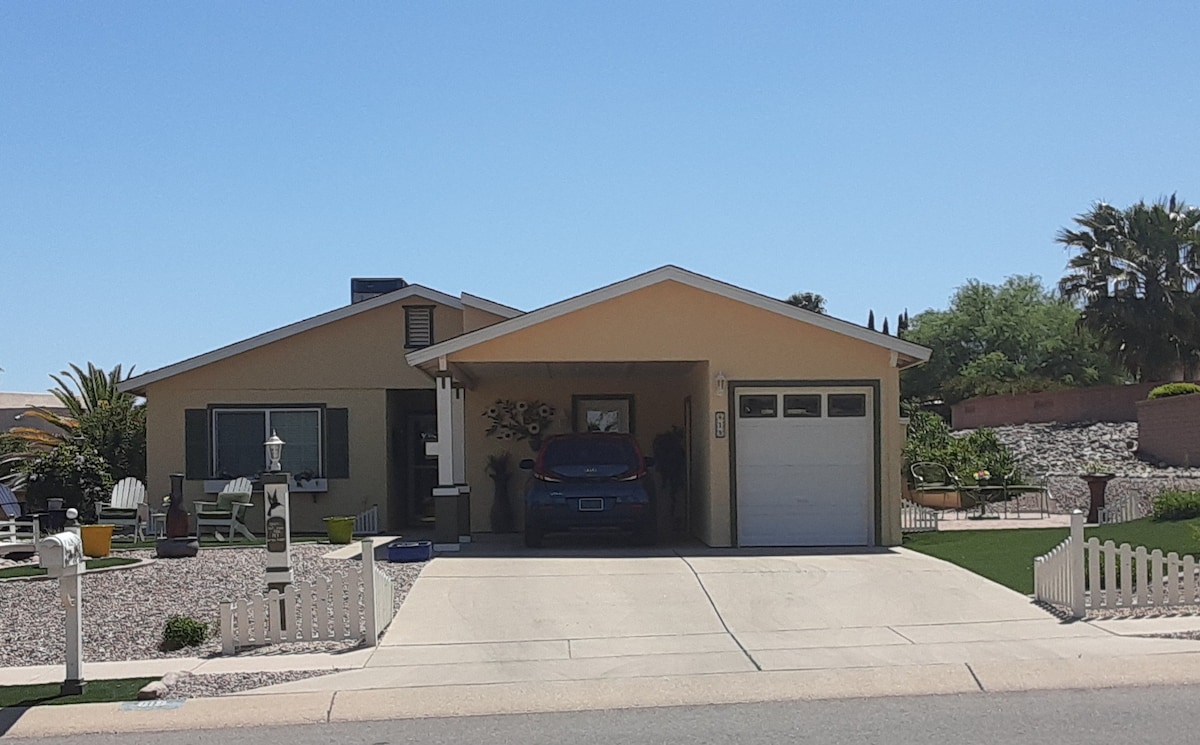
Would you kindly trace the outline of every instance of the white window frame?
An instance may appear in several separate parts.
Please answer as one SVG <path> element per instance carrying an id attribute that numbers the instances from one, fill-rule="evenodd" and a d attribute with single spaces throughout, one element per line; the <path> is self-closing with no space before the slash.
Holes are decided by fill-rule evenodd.
<path id="1" fill-rule="evenodd" d="M 228 406 L 211 408 L 209 412 L 210 420 L 211 446 L 210 474 L 217 474 L 218 440 L 217 418 L 220 413 L 264 413 L 264 427 L 263 442 L 269 439 L 272 431 L 271 422 L 271 412 L 299 413 L 312 412 L 317 413 L 318 474 L 319 478 L 307 483 L 315 484 L 319 481 L 321 488 L 313 488 L 295 487 L 301 491 L 325 491 L 325 481 L 324 474 L 326 469 L 324 442 L 324 411 L 322 407 L 308 406 Z M 266 470 L 269 464 L 265 444 L 262 449 L 262 469 Z M 240 476 L 247 476 L 251 474 L 240 474 Z"/>

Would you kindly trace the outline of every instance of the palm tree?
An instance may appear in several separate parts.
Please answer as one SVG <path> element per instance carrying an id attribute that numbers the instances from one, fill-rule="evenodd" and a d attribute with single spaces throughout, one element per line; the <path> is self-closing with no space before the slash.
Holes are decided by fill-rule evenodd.
<path id="1" fill-rule="evenodd" d="M 23 415 L 39 419 L 55 427 L 50 431 L 29 427 L 12 428 L 8 434 L 21 445 L 18 451 L 0 458 L 0 466 L 12 470 L 8 477 L 15 485 L 24 479 L 21 465 L 33 461 L 62 445 L 80 445 L 95 453 L 108 464 L 109 475 L 115 481 L 130 475 L 145 480 L 145 407 L 135 396 L 119 391 L 119 385 L 133 373 L 124 373 L 121 364 L 106 372 L 89 362 L 86 371 L 72 364 L 71 369 L 49 377 L 58 385 L 49 391 L 57 399 L 65 414 L 38 407 Z"/>
<path id="2" fill-rule="evenodd" d="M 804 292 L 802 293 L 794 293 L 785 300 L 788 304 L 820 314 L 826 314 L 825 299 L 821 294 L 810 292 Z"/>
<path id="3" fill-rule="evenodd" d="M 1148 205 L 1141 201 L 1124 210 L 1100 202 L 1074 220 L 1080 230 L 1061 229 L 1056 241 L 1080 252 L 1069 260 L 1067 273 L 1058 284 L 1063 295 L 1082 303 L 1081 325 L 1099 334 L 1112 358 L 1137 379 L 1145 381 L 1168 380 L 1193 371 L 1200 358 L 1200 208 L 1190 207 L 1174 196 Z"/>

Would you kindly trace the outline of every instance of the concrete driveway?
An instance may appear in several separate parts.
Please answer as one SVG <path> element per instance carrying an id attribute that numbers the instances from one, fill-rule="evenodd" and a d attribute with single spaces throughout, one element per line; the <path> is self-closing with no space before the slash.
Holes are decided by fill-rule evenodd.
<path id="1" fill-rule="evenodd" d="M 528 552 L 476 545 L 462 556 L 437 558 L 424 570 L 364 669 L 272 687 L 271 691 L 410 687 L 834 669 L 986 664 L 1018 660 L 1077 659 L 1194 651 L 1195 642 L 1160 639 L 1123 639 L 1088 624 L 1060 622 L 1017 593 L 950 564 L 904 549 L 849 553 L 773 555 L 731 550 L 595 550 Z"/>

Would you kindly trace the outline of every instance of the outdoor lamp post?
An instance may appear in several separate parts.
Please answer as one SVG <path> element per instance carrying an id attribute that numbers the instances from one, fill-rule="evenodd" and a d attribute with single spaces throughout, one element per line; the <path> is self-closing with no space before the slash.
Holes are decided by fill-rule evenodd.
<path id="1" fill-rule="evenodd" d="M 279 438 L 276 432 L 272 430 L 271 437 L 263 443 L 266 448 L 269 461 L 268 471 L 273 472 L 277 472 L 281 470 L 281 459 L 283 446 L 287 443 Z"/>

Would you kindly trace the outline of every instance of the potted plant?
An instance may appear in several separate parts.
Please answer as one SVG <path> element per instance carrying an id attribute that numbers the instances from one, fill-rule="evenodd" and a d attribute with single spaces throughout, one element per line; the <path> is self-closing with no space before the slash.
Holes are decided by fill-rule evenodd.
<path id="1" fill-rule="evenodd" d="M 354 516 L 331 516 L 323 518 L 326 525 L 328 541 L 332 544 L 340 544 L 344 545 L 352 542 L 354 526 L 356 519 Z"/>
<path id="2" fill-rule="evenodd" d="M 1105 506 L 1107 484 L 1115 477 L 1113 470 L 1105 464 L 1098 461 L 1091 461 L 1085 466 L 1085 471 L 1081 476 L 1087 483 L 1089 490 L 1089 508 L 1086 522 L 1094 524 L 1099 523 L 1100 512 Z"/>
<path id="3" fill-rule="evenodd" d="M 93 558 L 101 558 L 109 555 L 111 551 L 111 542 L 115 526 L 111 524 L 91 524 L 81 526 L 80 530 L 83 552 L 86 556 Z"/>
<path id="4" fill-rule="evenodd" d="M 511 455 L 507 450 L 501 453 L 488 456 L 486 470 L 494 485 L 494 498 L 490 515 L 492 531 L 496 533 L 509 533 L 514 531 L 514 521 L 509 492 L 509 485 L 512 473 Z"/>

